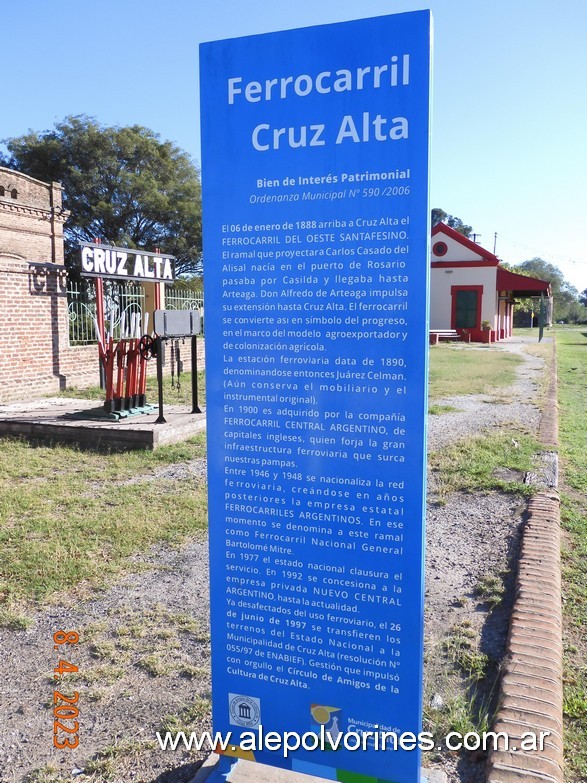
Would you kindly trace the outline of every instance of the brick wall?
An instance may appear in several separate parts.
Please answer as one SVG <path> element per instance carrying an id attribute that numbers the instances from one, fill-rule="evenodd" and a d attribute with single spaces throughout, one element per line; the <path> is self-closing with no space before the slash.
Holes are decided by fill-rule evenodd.
<path id="1" fill-rule="evenodd" d="M 60 363 L 63 351 L 68 345 L 66 303 L 64 314 L 65 280 L 63 261 L 63 225 L 68 214 L 63 210 L 61 186 L 57 183 L 44 183 L 0 166 L 0 400 L 4 401 L 46 393 L 65 387 L 67 381 Z"/>
<path id="2" fill-rule="evenodd" d="M 69 348 L 66 287 L 67 281 L 63 266 L 29 262 L 0 253 L 0 401 L 4 402 L 46 395 L 72 386 L 89 385 L 97 381 L 97 350 L 91 347 Z"/>
<path id="3" fill-rule="evenodd" d="M 27 260 L 52 263 L 62 265 L 64 260 L 63 237 L 63 226 L 68 214 L 62 207 L 62 189 L 59 183 L 44 183 L 22 174 L 0 167 L 0 251 Z"/>

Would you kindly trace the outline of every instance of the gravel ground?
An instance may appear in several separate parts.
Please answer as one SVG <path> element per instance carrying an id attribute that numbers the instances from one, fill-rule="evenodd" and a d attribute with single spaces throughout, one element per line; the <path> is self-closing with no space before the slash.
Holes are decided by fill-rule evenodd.
<path id="1" fill-rule="evenodd" d="M 204 540 L 194 541 L 180 551 L 157 549 L 135 559 L 134 572 L 103 593 L 88 596 L 70 595 L 35 616 L 27 631 L 0 630 L 2 684 L 0 710 L 0 782 L 8 783 L 56 783 L 77 780 L 148 783 L 180 783 L 193 779 L 198 759 L 181 752 L 164 752 L 154 745 L 155 731 L 162 729 L 163 716 L 177 713 L 195 704 L 200 729 L 209 728 L 209 676 L 207 544 Z M 444 701 L 441 644 L 451 626 L 466 619 L 477 632 L 481 650 L 498 660 L 503 654 L 509 609 L 507 599 L 501 609 L 490 614 L 475 596 L 475 586 L 486 573 L 503 571 L 515 556 L 524 507 L 510 496 L 453 494 L 445 505 L 436 504 L 431 483 L 428 514 L 426 576 L 426 699 L 438 705 Z M 499 348 L 519 352 L 525 358 L 514 387 L 497 399 L 489 396 L 459 397 L 439 401 L 454 406 L 459 411 L 429 418 L 429 449 L 434 450 L 482 430 L 521 422 L 535 431 L 540 414 L 533 402 L 543 361 L 524 353 L 524 343 L 511 341 Z M 56 751 L 52 746 L 53 668 L 57 661 L 52 635 L 57 629 L 79 629 L 82 639 L 70 656 L 80 668 L 80 747 L 73 751 Z M 480 783 L 484 778 L 482 761 L 448 756 L 424 761 L 445 770 L 450 783 Z M 157 475 L 205 480 L 205 462 L 199 460 L 158 469 Z M 88 779 L 89 758 L 102 751 L 94 762 L 95 776 Z M 119 747 L 105 755 L 104 748 Z"/>

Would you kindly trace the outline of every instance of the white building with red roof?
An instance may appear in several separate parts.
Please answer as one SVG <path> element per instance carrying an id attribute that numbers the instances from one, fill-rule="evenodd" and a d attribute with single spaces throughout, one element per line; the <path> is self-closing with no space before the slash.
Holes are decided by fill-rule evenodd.
<path id="1" fill-rule="evenodd" d="M 445 224 L 441 223 L 433 227 L 431 247 L 431 289 L 430 330 L 454 330 L 474 341 L 490 342 L 512 336 L 513 312 L 516 298 L 545 296 L 551 302 L 551 288 L 549 282 L 511 272 L 502 267 L 499 260 L 495 255 Z"/>

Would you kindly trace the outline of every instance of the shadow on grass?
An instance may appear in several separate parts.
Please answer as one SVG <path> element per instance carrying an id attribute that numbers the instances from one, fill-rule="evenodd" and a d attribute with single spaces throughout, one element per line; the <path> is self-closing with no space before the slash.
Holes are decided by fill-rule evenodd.
<path id="1" fill-rule="evenodd" d="M 175 769 L 164 772 L 150 783 L 187 783 L 193 780 L 197 772 L 202 765 L 203 761 L 183 765 Z"/>

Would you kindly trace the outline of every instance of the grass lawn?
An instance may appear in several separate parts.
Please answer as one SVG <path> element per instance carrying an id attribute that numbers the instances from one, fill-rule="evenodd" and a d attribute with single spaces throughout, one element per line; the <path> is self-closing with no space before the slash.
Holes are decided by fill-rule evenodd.
<path id="1" fill-rule="evenodd" d="M 56 593 L 86 583 L 92 586 L 102 586 L 123 570 L 128 557 L 158 543 L 178 544 L 207 525 L 206 489 L 204 484 L 195 487 L 193 480 L 153 478 L 152 471 L 156 468 L 205 456 L 205 437 L 204 433 L 186 442 L 150 451 L 136 451 L 124 453 L 92 453 L 61 445 L 43 446 L 16 439 L 2 439 L 0 452 L 0 623 L 17 626 L 25 622 L 23 612 Z M 172 388 L 170 375 L 164 376 L 164 404 L 192 405 L 191 373 L 181 373 L 180 389 Z M 84 389 L 70 388 L 60 396 L 104 401 L 104 390 L 96 386 Z M 151 375 L 147 383 L 147 400 L 155 406 L 158 401 L 157 378 Z M 205 406 L 205 374 L 198 374 L 199 405 Z"/>
<path id="2" fill-rule="evenodd" d="M 431 401 L 458 395 L 489 394 L 509 386 L 515 379 L 516 367 L 523 361 L 519 356 L 501 351 L 488 346 L 481 347 L 464 344 L 440 344 L 429 349 L 430 367 L 429 396 Z"/>
<path id="3" fill-rule="evenodd" d="M 541 449 L 536 438 L 520 430 L 510 430 L 469 438 L 429 454 L 429 466 L 432 472 L 436 474 L 436 497 L 441 502 L 445 501 L 449 494 L 456 491 L 475 492 L 487 492 L 492 490 L 525 496 L 533 495 L 536 489 L 523 482 L 523 474 L 533 468 L 532 458 Z M 519 474 L 519 480 L 500 478 L 499 469 L 506 469 Z"/>
<path id="4" fill-rule="evenodd" d="M 106 454 L 90 453 L 63 446 L 38 446 L 19 440 L 3 439 L 0 450 L 0 622 L 17 625 L 22 612 L 58 592 L 85 583 L 101 587 L 123 570 L 127 557 L 160 542 L 177 544 L 206 527 L 206 492 L 204 483 L 196 484 L 193 479 L 153 478 L 153 469 L 205 456 L 205 438 L 200 435 L 188 441 L 153 451 Z"/>
<path id="5" fill-rule="evenodd" d="M 587 626 L 587 358 L 587 328 L 557 328 L 557 347 L 559 394 L 559 427 L 563 537 L 563 599 L 564 621 L 564 701 L 567 780 L 576 783 L 587 780 Z"/>

